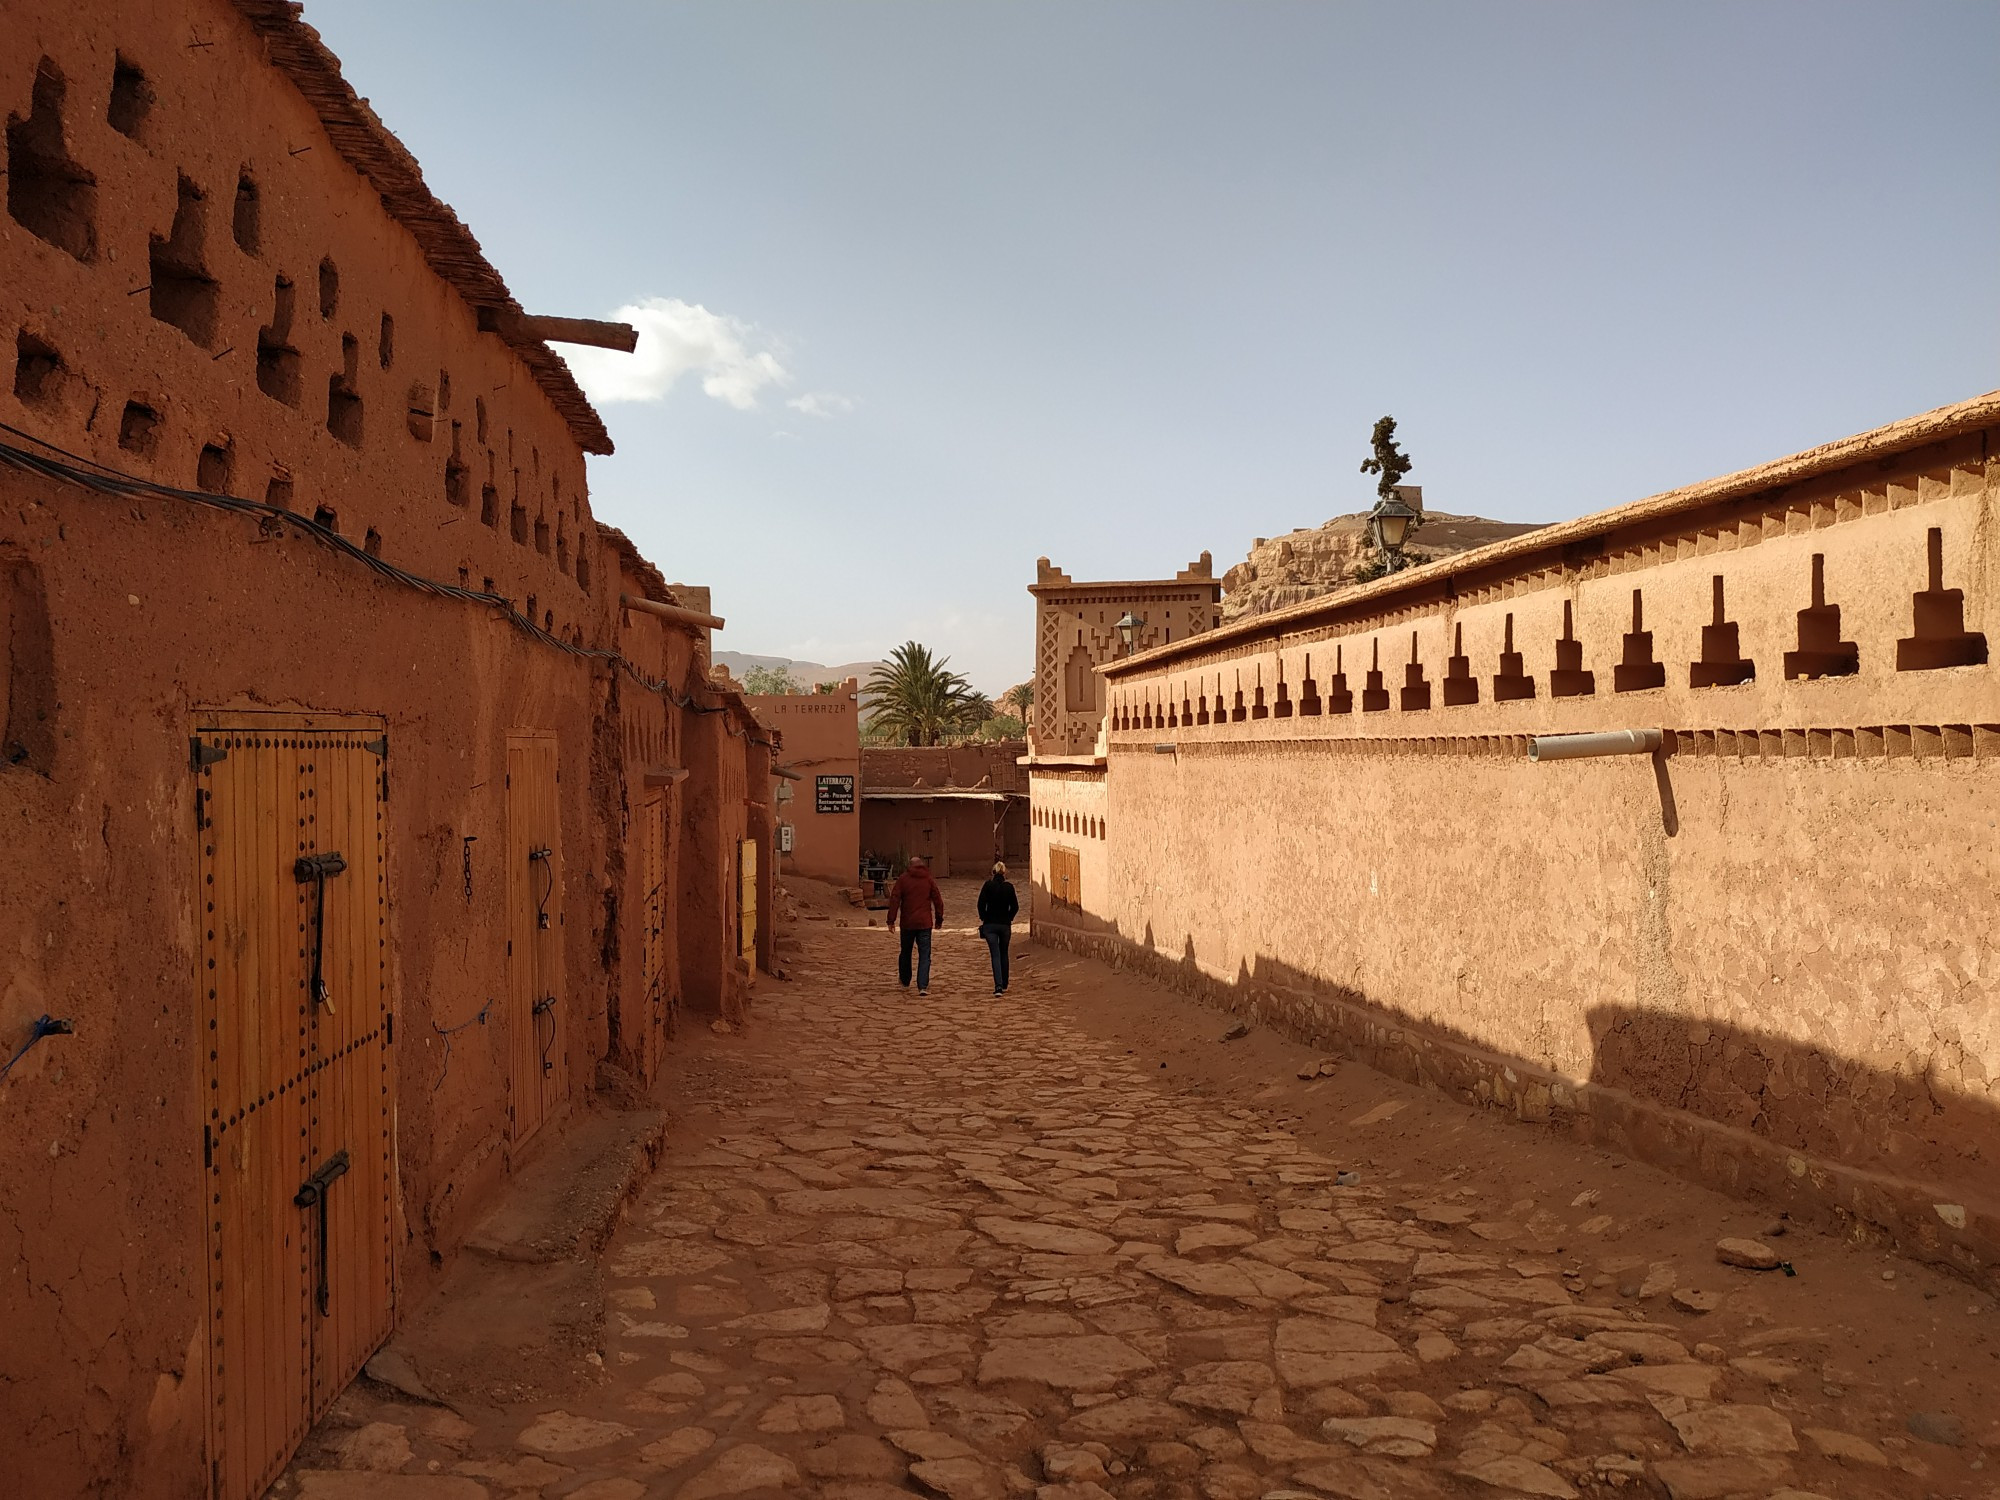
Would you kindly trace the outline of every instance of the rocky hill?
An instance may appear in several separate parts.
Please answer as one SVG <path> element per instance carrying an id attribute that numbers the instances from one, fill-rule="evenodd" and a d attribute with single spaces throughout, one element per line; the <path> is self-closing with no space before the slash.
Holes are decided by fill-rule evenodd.
<path id="1" fill-rule="evenodd" d="M 722 650 L 716 650 L 712 657 L 714 664 L 727 667 L 733 677 L 740 681 L 750 669 L 758 667 L 785 669 L 807 692 L 818 683 L 839 683 L 851 676 L 865 684 L 869 676 L 881 663 L 877 661 L 852 662 L 833 666 L 790 658 Z"/>
<path id="2" fill-rule="evenodd" d="M 1246 559 L 1223 574 L 1224 597 L 1222 611 L 1225 622 L 1268 612 L 1338 591 L 1353 584 L 1355 568 L 1375 555 L 1366 532 L 1366 512 L 1336 517 L 1317 528 L 1302 528 L 1280 538 L 1258 538 Z M 1428 561 L 1538 529 L 1536 524 L 1503 522 L 1430 510 L 1405 548 L 1405 555 L 1416 562 Z"/>

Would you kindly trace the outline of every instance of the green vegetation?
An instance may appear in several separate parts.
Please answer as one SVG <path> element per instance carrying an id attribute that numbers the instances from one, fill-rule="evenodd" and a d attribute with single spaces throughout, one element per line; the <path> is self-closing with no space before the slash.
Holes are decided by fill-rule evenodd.
<path id="1" fill-rule="evenodd" d="M 785 668 L 759 665 L 748 668 L 743 679 L 746 692 L 753 695 L 801 694 L 805 689 Z"/>
<path id="2" fill-rule="evenodd" d="M 871 675 L 865 688 L 874 705 L 863 728 L 866 743 L 917 746 L 937 745 L 972 736 L 993 714 L 993 705 L 960 674 L 947 670 L 948 658 L 934 656 L 928 648 L 912 640 L 899 647 Z"/>

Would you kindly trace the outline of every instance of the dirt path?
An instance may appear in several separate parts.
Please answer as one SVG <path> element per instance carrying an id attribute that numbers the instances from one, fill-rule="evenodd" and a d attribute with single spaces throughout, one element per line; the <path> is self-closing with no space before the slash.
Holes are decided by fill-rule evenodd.
<path id="1" fill-rule="evenodd" d="M 1767 1215 L 1348 1067 L 1302 1082 L 1309 1054 L 1266 1034 L 1221 1044 L 1226 1019 L 1104 969 L 1017 943 L 1016 986 L 1004 1001 L 986 995 L 984 948 L 966 932 L 941 937 L 934 991 L 922 1006 L 893 986 L 893 948 L 881 930 L 802 923 L 788 983 L 763 987 L 750 1035 L 691 1044 L 677 1088 L 687 1118 L 602 1259 L 607 1305 L 600 1364 L 561 1398 L 447 1411 L 349 1394 L 277 1492 L 319 1500 L 628 1500 L 788 1494 L 859 1500 L 896 1495 L 1388 1500 L 1433 1496 L 1916 1497 L 2000 1497 L 2000 1373 L 1992 1299 L 1922 1269 L 1797 1231 L 1767 1244 L 1800 1274 L 1719 1265 L 1718 1237 L 1755 1238 Z"/>

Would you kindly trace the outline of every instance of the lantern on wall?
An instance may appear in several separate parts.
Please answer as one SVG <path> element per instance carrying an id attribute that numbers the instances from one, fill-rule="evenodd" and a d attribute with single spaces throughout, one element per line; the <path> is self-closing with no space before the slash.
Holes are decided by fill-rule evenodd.
<path id="1" fill-rule="evenodd" d="M 1129 609 L 1116 623 L 1115 627 L 1122 641 L 1125 655 L 1131 655 L 1134 649 L 1136 634 L 1147 622 L 1142 618 L 1136 618 Z"/>

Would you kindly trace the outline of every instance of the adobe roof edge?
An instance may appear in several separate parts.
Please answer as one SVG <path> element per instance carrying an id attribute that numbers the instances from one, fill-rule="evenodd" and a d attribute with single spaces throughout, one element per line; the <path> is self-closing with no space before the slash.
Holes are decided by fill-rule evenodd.
<path id="1" fill-rule="evenodd" d="M 1990 392 L 1762 464 L 1509 538 L 1266 614 L 1257 615 L 1100 665 L 1097 670 L 1108 678 L 1122 678 L 1244 641 L 1276 637 L 1362 605 L 1384 605 L 1401 593 L 1420 593 L 1454 575 L 1569 545 L 1621 529 L 1888 457 L 2000 424 L 2000 390 Z"/>
<path id="2" fill-rule="evenodd" d="M 345 79 L 338 59 L 302 16 L 302 6 L 293 0 L 230 0 L 265 45 L 272 63 L 288 76 L 317 115 L 326 134 L 343 159 L 376 189 L 386 210 L 412 234 L 431 269 L 474 308 L 493 307 L 520 314 L 522 310 L 464 222 L 428 189 L 417 161 Z M 495 333 L 520 358 L 585 453 L 608 455 L 614 450 L 609 434 L 565 362 L 546 343 L 521 334 Z"/>
<path id="3" fill-rule="evenodd" d="M 1038 582 L 1026 586 L 1030 593 L 1039 596 L 1046 593 L 1061 593 L 1088 590 L 1112 590 L 1124 592 L 1145 589 L 1164 589 L 1213 588 L 1219 592 L 1223 581 L 1218 578 L 1166 578 L 1160 579 L 1117 580 L 1067 580 L 1060 582 Z"/>
<path id="4" fill-rule="evenodd" d="M 682 601 L 676 597 L 655 564 L 645 557 L 628 535 L 619 528 L 598 519 L 595 523 L 599 537 L 614 550 L 639 579 L 643 597 L 655 603 L 681 605 Z"/>

